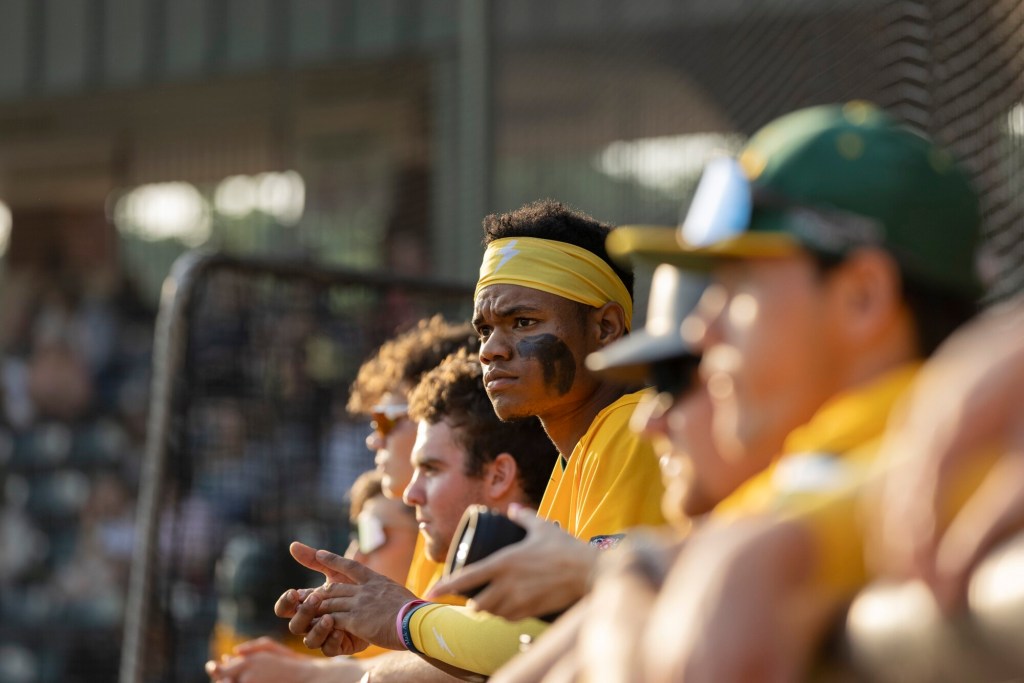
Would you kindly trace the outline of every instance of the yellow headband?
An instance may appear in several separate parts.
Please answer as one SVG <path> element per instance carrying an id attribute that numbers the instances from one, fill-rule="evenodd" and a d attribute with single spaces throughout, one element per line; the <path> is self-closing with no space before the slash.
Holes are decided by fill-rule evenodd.
<path id="1" fill-rule="evenodd" d="M 495 284 L 512 284 L 546 292 L 598 308 L 612 300 L 618 303 L 624 308 L 626 329 L 631 329 L 632 300 L 623 282 L 606 262 L 588 250 L 564 242 L 530 237 L 497 239 L 489 244 L 484 255 L 474 296 L 484 287 Z"/>

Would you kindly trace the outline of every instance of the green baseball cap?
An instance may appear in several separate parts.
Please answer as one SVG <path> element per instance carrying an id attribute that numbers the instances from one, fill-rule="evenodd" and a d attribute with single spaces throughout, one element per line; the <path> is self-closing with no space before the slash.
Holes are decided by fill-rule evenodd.
<path id="1" fill-rule="evenodd" d="M 612 257 L 654 259 L 691 269 L 709 269 L 722 259 L 782 256 L 801 248 L 838 256 L 861 247 L 879 247 L 892 254 L 909 280 L 954 294 L 973 297 L 982 293 L 975 266 L 980 227 L 980 203 L 968 177 L 949 152 L 905 127 L 876 106 L 857 100 L 843 105 L 816 106 L 790 113 L 766 125 L 752 137 L 736 159 L 720 157 L 708 163 L 683 222 L 676 229 L 627 225 L 611 232 L 606 246 Z"/>

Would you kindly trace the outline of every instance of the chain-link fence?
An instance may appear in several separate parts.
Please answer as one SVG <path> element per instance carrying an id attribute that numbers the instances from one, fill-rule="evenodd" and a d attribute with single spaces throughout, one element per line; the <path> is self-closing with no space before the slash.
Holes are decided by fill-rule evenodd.
<path id="1" fill-rule="evenodd" d="M 345 547 L 349 532 L 344 498 L 355 478 L 374 464 L 365 443 L 367 424 L 346 414 L 347 389 L 361 363 L 385 340 L 430 314 L 443 312 L 453 319 L 467 319 L 471 293 L 460 286 L 328 270 L 305 264 L 260 263 L 193 253 L 180 259 L 166 286 L 158 324 L 153 394 L 139 502 L 135 553 L 126 620 L 122 676 L 123 681 L 204 681 L 203 665 L 219 635 L 229 632 L 237 636 L 284 635 L 283 622 L 273 616 L 273 603 L 285 588 L 316 583 L 288 557 L 287 542 L 298 539 L 318 547 Z"/>

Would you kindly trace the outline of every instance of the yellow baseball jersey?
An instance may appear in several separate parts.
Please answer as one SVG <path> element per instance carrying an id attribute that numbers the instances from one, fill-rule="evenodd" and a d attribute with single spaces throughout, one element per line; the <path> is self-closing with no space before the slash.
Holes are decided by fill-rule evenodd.
<path id="1" fill-rule="evenodd" d="M 419 597 L 423 596 L 426 592 L 439 579 L 444 566 L 429 559 L 426 554 L 425 545 L 425 536 L 419 532 L 405 583 L 406 588 Z"/>
<path id="2" fill-rule="evenodd" d="M 599 545 L 614 544 L 614 539 L 630 527 L 645 525 L 661 525 L 666 523 L 661 511 L 663 488 L 658 462 L 650 442 L 641 438 L 629 428 L 629 422 L 643 392 L 635 392 L 621 397 L 598 413 L 585 434 L 576 445 L 567 461 L 561 458 L 556 463 L 538 510 L 539 516 L 557 523 L 573 537 Z"/>
<path id="3" fill-rule="evenodd" d="M 424 534 L 418 534 L 417 540 L 405 585 L 407 589 L 418 597 L 422 597 L 442 578 L 445 564 L 432 561 L 426 555 Z M 433 601 L 451 605 L 463 605 L 467 602 L 464 597 L 452 595 L 444 597 Z"/>
<path id="4" fill-rule="evenodd" d="M 813 535 L 818 557 L 817 578 L 820 584 L 847 594 L 865 583 L 866 577 L 863 555 L 863 538 L 859 526 L 858 491 L 871 471 L 890 413 L 909 387 L 921 365 L 915 363 L 898 368 L 865 385 L 836 396 L 819 409 L 809 422 L 793 431 L 786 439 L 782 455 L 765 470 L 742 485 L 712 512 L 713 517 L 723 519 L 768 512 L 802 520 Z"/>

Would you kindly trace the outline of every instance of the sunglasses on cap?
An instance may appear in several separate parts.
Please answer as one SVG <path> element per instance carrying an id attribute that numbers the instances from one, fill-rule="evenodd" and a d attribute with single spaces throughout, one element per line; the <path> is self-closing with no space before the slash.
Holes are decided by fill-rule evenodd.
<path id="1" fill-rule="evenodd" d="M 399 422 L 408 416 L 408 404 L 383 404 L 375 406 L 371 409 L 371 428 L 378 433 L 382 437 L 386 437 L 396 426 Z"/>
<path id="2" fill-rule="evenodd" d="M 854 247 L 881 244 L 885 228 L 873 218 L 829 207 L 813 206 L 790 200 L 766 189 L 752 184 L 738 161 L 729 157 L 716 157 L 707 163 L 685 217 L 679 227 L 679 238 L 686 248 L 726 256 L 756 256 L 780 254 L 799 246 L 827 253 L 842 253 Z M 769 229 L 751 229 L 757 210 L 770 211 L 782 218 L 782 224 Z"/>

